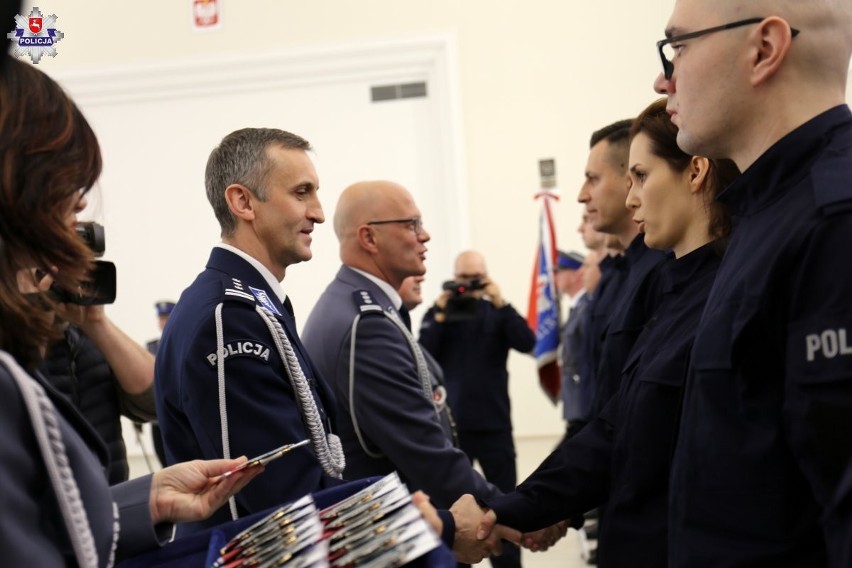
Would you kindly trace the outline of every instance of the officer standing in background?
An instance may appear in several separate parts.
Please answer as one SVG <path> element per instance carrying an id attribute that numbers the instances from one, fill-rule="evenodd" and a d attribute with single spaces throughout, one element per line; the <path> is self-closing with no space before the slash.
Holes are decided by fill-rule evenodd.
<path id="1" fill-rule="evenodd" d="M 169 300 L 162 300 L 154 303 L 155 311 L 157 316 L 158 326 L 161 333 L 164 329 L 169 317 L 175 306 L 175 303 Z M 160 339 L 156 338 L 146 343 L 146 347 L 150 353 L 156 356 Z"/>
<path id="2" fill-rule="evenodd" d="M 166 466 L 165 450 L 158 421 L 154 420 L 151 424 L 151 436 L 154 449 L 158 459 L 161 465 Z M 175 303 L 169 300 L 162 300 L 155 303 L 155 309 L 157 317 L 159 330 L 162 334 L 169 317 L 175 306 Z M 160 341 L 159 338 L 146 342 L 146 348 L 152 355 L 156 356 Z M 134 425 L 139 433 L 140 425 L 135 422 Z"/>
<path id="3" fill-rule="evenodd" d="M 589 404 L 584 404 L 582 393 L 583 384 L 584 346 L 586 331 L 583 327 L 584 319 L 591 301 L 591 295 L 584 287 L 584 269 L 585 257 L 576 251 L 566 252 L 558 251 L 555 272 L 555 284 L 558 292 L 568 299 L 568 315 L 560 334 L 561 366 L 562 378 L 560 388 L 560 396 L 563 406 L 563 415 L 566 422 L 566 437 L 573 434 L 571 425 L 573 421 L 580 420 L 584 425 L 588 420 Z"/>
<path id="4" fill-rule="evenodd" d="M 504 300 L 496 283 L 489 278 L 483 255 L 474 251 L 466 251 L 458 255 L 455 262 L 455 278 L 424 316 L 419 337 L 420 344 L 434 356 L 443 370 L 451 408 L 456 421 L 461 448 L 471 460 L 479 463 L 487 480 L 505 492 L 514 490 L 517 480 L 515 445 L 513 439 L 508 381 L 507 360 L 511 348 L 527 354 L 535 347 L 535 336 L 524 317 Z M 502 557 L 494 559 L 495 566 L 520 566 L 520 556 L 517 547 L 507 546 Z"/>

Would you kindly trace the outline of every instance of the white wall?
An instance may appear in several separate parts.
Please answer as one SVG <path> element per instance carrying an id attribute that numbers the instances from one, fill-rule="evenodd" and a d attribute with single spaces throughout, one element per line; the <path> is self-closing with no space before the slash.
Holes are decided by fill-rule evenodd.
<path id="1" fill-rule="evenodd" d="M 515 306 L 525 309 L 536 236 L 537 206 L 532 197 L 538 187 L 537 160 L 554 156 L 563 197 L 556 211 L 560 248 L 582 247 L 575 229 L 582 211 L 574 199 L 582 178 L 590 132 L 606 124 L 636 114 L 656 97 L 650 86 L 658 71 L 654 42 L 661 37 L 673 0 L 578 2 L 559 0 L 433 0 L 425 3 L 400 0 L 318 0 L 295 2 L 291 0 L 224 0 L 224 25 L 220 31 L 201 33 L 190 30 L 190 0 L 155 0 L 128 3 L 99 0 L 36 2 L 45 14 L 56 13 L 64 39 L 57 45 L 58 57 L 42 59 L 39 69 L 57 75 L 107 67 L 132 69 L 167 62 L 242 57 L 249 61 L 261 54 L 386 39 L 402 39 L 438 34 L 451 34 L 457 45 L 456 75 L 459 89 L 464 182 L 468 195 L 470 245 L 486 254 L 492 275 Z M 548 434 L 562 429 L 557 410 L 544 400 L 534 378 L 534 365 L 528 357 L 514 356 L 510 359 L 516 435 Z M 438 281 L 450 276 L 451 265 L 429 265 L 431 279 Z M 133 335 L 141 342 L 157 333 L 152 313 L 148 330 Z M 146 156 L 147 167 L 156 167 L 156 156 Z"/>

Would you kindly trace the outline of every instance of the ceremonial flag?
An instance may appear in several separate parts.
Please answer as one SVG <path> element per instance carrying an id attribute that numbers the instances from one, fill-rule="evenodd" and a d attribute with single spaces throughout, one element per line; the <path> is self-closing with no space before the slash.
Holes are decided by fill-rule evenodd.
<path id="1" fill-rule="evenodd" d="M 558 296 L 555 285 L 554 269 L 556 264 L 557 250 L 552 211 L 552 205 L 559 197 L 553 189 L 544 189 L 535 196 L 542 202 L 539 217 L 539 237 L 532 278 L 527 317 L 528 323 L 537 336 L 534 352 L 537 362 L 540 385 L 554 404 L 558 401 L 561 380 L 558 357 L 560 318 Z"/>

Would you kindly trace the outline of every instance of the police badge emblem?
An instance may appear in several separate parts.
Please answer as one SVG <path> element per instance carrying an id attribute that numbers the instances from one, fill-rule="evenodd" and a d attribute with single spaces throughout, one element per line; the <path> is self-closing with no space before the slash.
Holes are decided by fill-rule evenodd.
<path id="1" fill-rule="evenodd" d="M 44 17 L 38 7 L 34 7 L 27 17 L 20 14 L 15 17 L 16 26 L 14 30 L 7 34 L 7 38 L 16 41 L 12 54 L 19 58 L 28 55 L 34 64 L 38 64 L 44 54 L 53 57 L 57 55 L 55 44 L 64 38 L 64 34 L 54 27 L 58 17 L 54 14 Z"/>

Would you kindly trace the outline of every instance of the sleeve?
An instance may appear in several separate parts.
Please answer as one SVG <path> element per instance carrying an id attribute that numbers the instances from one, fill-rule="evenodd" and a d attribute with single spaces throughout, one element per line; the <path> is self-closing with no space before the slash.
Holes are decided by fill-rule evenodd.
<path id="1" fill-rule="evenodd" d="M 435 315 L 437 311 L 436 307 L 432 306 L 426 313 L 421 322 L 418 339 L 419 343 L 436 359 L 440 358 L 441 345 L 443 338 L 443 333 L 445 326 L 435 320 Z"/>
<path id="2" fill-rule="evenodd" d="M 503 318 L 503 325 L 509 347 L 523 353 L 531 353 L 535 347 L 536 339 L 535 333 L 529 326 L 527 320 L 520 315 L 511 304 L 507 304 L 497 310 Z"/>
<path id="3" fill-rule="evenodd" d="M 852 501 L 852 428 L 852 303 L 849 298 L 852 287 L 852 263 L 838 261 L 838 256 L 852 241 L 852 215 L 848 212 L 825 220 L 811 236 L 796 265 L 791 293 L 787 297 L 792 299 L 787 337 L 786 371 L 784 416 L 793 453 L 823 511 L 823 523 L 829 558 L 840 557 L 852 531 L 852 515 L 849 511 Z"/>
<path id="4" fill-rule="evenodd" d="M 562 442 L 514 492 L 486 501 L 487 505 L 495 511 L 498 522 L 524 532 L 537 530 L 569 518 L 579 516 L 603 502 L 608 495 L 612 452 L 613 429 L 608 413 L 614 408 L 611 403 L 603 413 L 576 435 Z"/>
<path id="5" fill-rule="evenodd" d="M 362 318 L 357 329 L 355 361 L 354 398 L 355 414 L 361 431 L 395 466 L 411 485 L 410 490 L 423 489 L 438 507 L 448 507 L 463 494 L 470 493 L 479 498 L 486 498 L 498 491 L 473 469 L 466 455 L 452 445 L 438 421 L 432 402 L 425 398 L 409 346 L 397 328 L 384 317 L 371 316 Z M 338 363 L 339 376 L 348 377 L 350 349 L 350 339 L 347 333 Z M 346 409 L 349 405 L 348 389 L 342 389 L 342 403 Z"/>
<path id="6" fill-rule="evenodd" d="M 150 387 L 145 391 L 139 394 L 132 394 L 128 393 L 119 387 L 117 389 L 122 415 L 136 422 L 149 422 L 157 419 L 156 412 L 153 382 Z"/>
<path id="7" fill-rule="evenodd" d="M 440 509 L 436 511 L 442 522 L 442 531 L 440 536 L 441 540 L 447 547 L 452 548 L 454 543 L 455 529 L 455 520 L 450 510 Z"/>
<path id="8" fill-rule="evenodd" d="M 44 519 L 43 514 L 46 505 L 43 494 L 47 492 L 47 482 L 43 462 L 23 400 L 12 378 L 8 376 L 4 367 L 0 366 L 0 465 L 0 487 L 2 487 L 3 513 L 0 517 L 0 547 L 2 551 L 4 564 L 10 566 L 63 566 L 65 561 L 54 540 L 57 527 Z"/>
<path id="9" fill-rule="evenodd" d="M 228 425 L 228 440 L 231 457 L 259 455 L 284 444 L 298 442 L 307 437 L 291 386 L 268 329 L 250 304 L 233 301 L 224 303 L 222 314 L 225 353 L 217 354 L 215 319 L 211 313 L 192 339 L 188 357 L 182 362 L 180 399 L 193 434 L 199 446 L 201 459 L 216 459 L 224 456 L 217 367 L 218 356 L 224 357 L 226 393 L 224 401 Z M 320 487 L 323 473 L 309 447 L 302 447 L 269 464 L 264 474 L 259 476 L 236 496 L 237 503 L 249 512 L 259 511 Z"/>
<path id="10" fill-rule="evenodd" d="M 119 509 L 119 517 L 120 529 L 117 555 L 117 559 L 128 558 L 149 550 L 159 547 L 167 543 L 172 535 L 173 525 L 166 523 L 154 526 L 150 513 L 151 474 L 110 487 L 112 497 Z"/>

